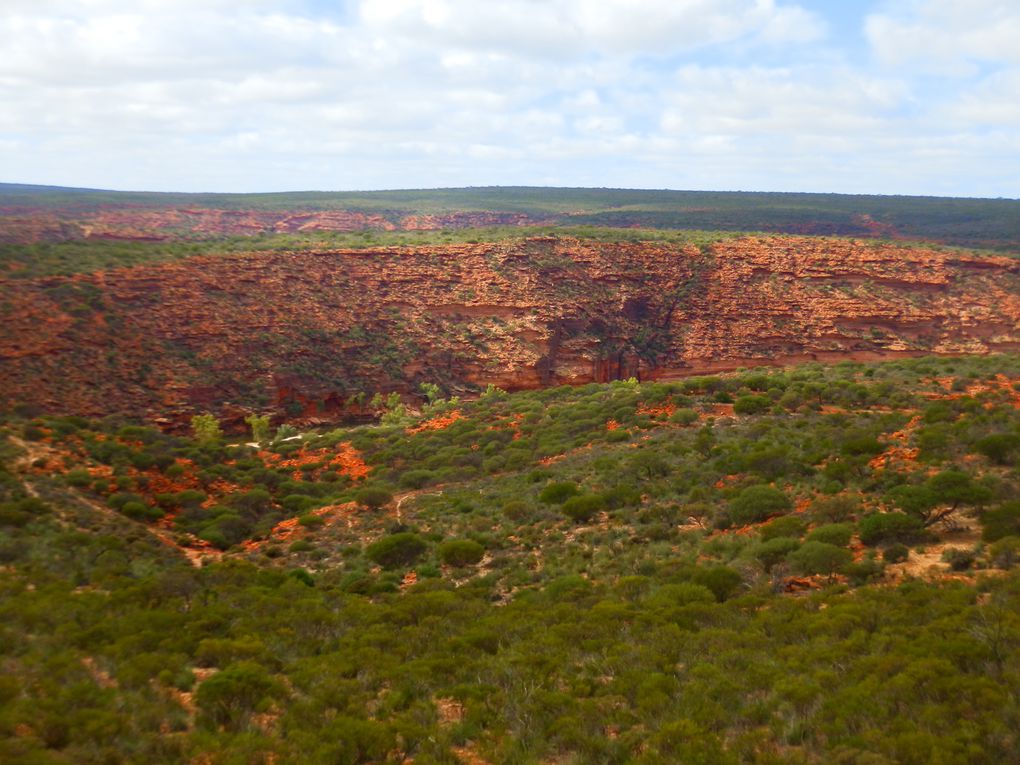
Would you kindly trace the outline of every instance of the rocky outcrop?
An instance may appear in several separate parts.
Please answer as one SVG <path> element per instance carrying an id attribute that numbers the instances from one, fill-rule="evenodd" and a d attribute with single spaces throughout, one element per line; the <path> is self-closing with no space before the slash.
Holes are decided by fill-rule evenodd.
<path id="1" fill-rule="evenodd" d="M 90 414 L 186 415 L 194 411 L 276 410 L 281 416 L 334 418 L 361 413 L 374 392 L 414 392 L 421 381 L 437 382 L 448 392 L 464 392 L 491 384 L 510 389 L 627 378 L 661 379 L 740 366 L 812 359 L 879 358 L 901 354 L 981 352 L 1020 349 L 1020 261 L 835 239 L 776 236 L 725 240 L 710 248 L 552 238 L 434 247 L 203 256 L 173 263 L 68 277 L 0 282 L 0 386 L 6 403 L 25 402 L 56 411 Z"/>

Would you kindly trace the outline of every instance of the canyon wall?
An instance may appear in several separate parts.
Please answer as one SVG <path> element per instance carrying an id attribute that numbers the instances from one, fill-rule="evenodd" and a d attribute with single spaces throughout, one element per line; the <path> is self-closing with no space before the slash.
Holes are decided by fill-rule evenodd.
<path id="1" fill-rule="evenodd" d="M 546 238 L 436 247 L 201 256 L 173 263 L 66 277 L 0 281 L 0 388 L 5 404 L 25 403 L 53 411 L 93 415 L 120 414 L 181 421 L 195 411 L 211 411 L 236 419 L 244 410 L 273 411 L 279 416 L 335 418 L 358 411 L 373 392 L 415 392 L 420 382 L 437 382 L 450 394 L 494 385 L 514 389 L 625 378 L 662 379 L 740 366 L 801 360 L 874 359 L 905 354 L 983 352 L 1020 349 L 1020 260 L 835 239 L 770 236 L 726 240 L 709 247 Z"/>

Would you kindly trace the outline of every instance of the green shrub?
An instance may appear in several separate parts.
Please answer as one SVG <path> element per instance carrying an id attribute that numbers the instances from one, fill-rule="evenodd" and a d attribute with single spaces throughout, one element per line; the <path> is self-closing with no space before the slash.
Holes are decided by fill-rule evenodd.
<path id="1" fill-rule="evenodd" d="M 742 577 L 737 571 L 725 566 L 713 566 L 705 568 L 697 568 L 691 578 L 694 583 L 704 586 L 712 592 L 718 602 L 722 602 L 736 593 L 742 583 Z"/>
<path id="2" fill-rule="evenodd" d="M 439 558 L 444 564 L 459 567 L 477 564 L 484 556 L 485 548 L 476 541 L 468 539 L 447 540 L 438 547 Z"/>
<path id="3" fill-rule="evenodd" d="M 688 408 L 679 408 L 669 418 L 671 422 L 682 425 L 691 425 L 699 419 L 699 415 L 694 409 Z"/>
<path id="4" fill-rule="evenodd" d="M 78 468 L 68 471 L 65 475 L 65 481 L 71 486 L 78 488 L 83 488 L 89 485 L 92 481 L 92 477 L 85 468 Z"/>
<path id="5" fill-rule="evenodd" d="M 842 572 L 854 586 L 859 586 L 879 579 L 882 575 L 884 571 L 883 565 L 879 561 L 869 558 L 866 558 L 849 564 L 843 568 Z"/>
<path id="6" fill-rule="evenodd" d="M 818 527 L 809 533 L 806 541 L 811 541 L 820 542 L 840 547 L 845 547 L 850 544 L 853 528 L 850 524 L 829 524 Z"/>
<path id="7" fill-rule="evenodd" d="M 808 541 L 801 547 L 790 554 L 788 559 L 796 572 L 803 574 L 822 574 L 831 577 L 843 571 L 853 560 L 852 553 L 848 550 L 834 545 L 816 541 Z"/>
<path id="8" fill-rule="evenodd" d="M 861 507 L 860 502 L 856 497 L 846 494 L 840 494 L 835 496 L 821 497 L 814 500 L 811 505 L 812 514 L 819 519 L 834 523 L 845 521 L 860 512 Z"/>
<path id="9" fill-rule="evenodd" d="M 382 538 L 366 548 L 366 556 L 374 562 L 388 569 L 396 568 L 410 565 L 420 558 L 428 548 L 427 543 L 416 534 L 409 532 L 400 532 Z"/>
<path id="10" fill-rule="evenodd" d="M 800 543 L 797 539 L 790 537 L 778 537 L 761 543 L 754 551 L 754 555 L 762 564 L 765 570 L 769 571 L 776 565 L 784 561 L 790 553 L 800 548 Z"/>
<path id="11" fill-rule="evenodd" d="M 49 505 L 42 500 L 34 497 L 28 497 L 16 501 L 0 504 L 0 526 L 4 526 L 17 528 L 24 527 L 37 517 L 49 514 L 52 510 Z"/>
<path id="12" fill-rule="evenodd" d="M 364 487 L 356 492 L 354 496 L 355 501 L 362 505 L 372 509 L 378 509 L 390 503 L 393 499 L 393 495 L 385 489 L 380 487 Z"/>
<path id="13" fill-rule="evenodd" d="M 503 515 L 510 520 L 520 523 L 530 519 L 534 513 L 534 509 L 526 502 L 519 500 L 512 500 L 504 504 L 502 511 Z"/>
<path id="14" fill-rule="evenodd" d="M 1010 569 L 1020 561 L 1020 536 L 1008 536 L 1000 539 L 994 543 L 989 548 L 989 558 L 993 565 L 1003 569 Z"/>
<path id="15" fill-rule="evenodd" d="M 942 560 L 947 563 L 953 571 L 962 571 L 970 569 L 976 561 L 976 553 L 972 550 L 966 550 L 958 548 L 950 548 L 945 550 L 942 556 Z"/>
<path id="16" fill-rule="evenodd" d="M 666 584 L 659 587 L 647 600 L 648 605 L 654 607 L 684 606 L 696 603 L 714 603 L 717 599 L 713 591 L 704 585 L 691 582 L 682 582 L 680 583 Z"/>
<path id="17" fill-rule="evenodd" d="M 788 515 L 779 517 L 760 527 L 759 534 L 762 539 L 766 541 L 779 538 L 788 537 L 799 539 L 804 533 L 806 529 L 806 522 L 801 516 L 795 515 Z"/>
<path id="18" fill-rule="evenodd" d="M 1012 433 L 988 435 L 975 443 L 975 450 L 997 464 L 1002 465 L 1010 464 L 1020 451 L 1020 435 Z"/>
<path id="19" fill-rule="evenodd" d="M 877 513 L 867 516 L 861 520 L 858 527 L 861 541 L 867 545 L 876 545 L 885 543 L 904 542 L 910 542 L 915 540 L 920 536 L 922 528 L 921 519 L 898 512 L 889 513 Z"/>
<path id="20" fill-rule="evenodd" d="M 625 484 L 610 488 L 601 493 L 607 509 L 616 509 L 625 507 L 638 506 L 641 502 L 641 492 L 635 487 L 629 484 Z"/>
<path id="21" fill-rule="evenodd" d="M 293 553 L 306 552 L 315 549 L 313 544 L 307 540 L 303 539 L 299 539 L 291 543 L 288 550 Z"/>
<path id="22" fill-rule="evenodd" d="M 107 504 L 118 511 L 122 511 L 125 505 L 129 503 L 136 503 L 145 504 L 144 498 L 137 494 L 128 492 L 116 492 L 108 497 Z"/>
<path id="23" fill-rule="evenodd" d="M 571 497 L 562 504 L 562 512 L 576 522 L 581 523 L 589 521 L 599 512 L 605 509 L 606 502 L 603 496 L 596 494 L 587 494 Z"/>
<path id="24" fill-rule="evenodd" d="M 196 507 L 200 505 L 208 498 L 206 493 L 198 490 L 189 489 L 178 492 L 173 495 L 173 503 L 183 508 Z"/>
<path id="25" fill-rule="evenodd" d="M 749 415 L 760 414 L 769 411 L 772 405 L 772 401 L 768 396 L 762 395 L 748 395 L 737 398 L 734 404 L 734 413 L 742 415 Z"/>
<path id="26" fill-rule="evenodd" d="M 265 700 L 283 695 L 283 689 L 260 664 L 245 661 L 232 664 L 209 678 L 199 685 L 195 698 L 200 714 L 198 723 L 212 730 L 222 726 L 228 730 L 240 730 L 246 725 L 252 714 L 264 706 Z"/>
<path id="27" fill-rule="evenodd" d="M 298 514 L 316 507 L 322 504 L 321 500 L 315 497 L 299 494 L 289 494 L 279 501 L 282 508 L 292 514 Z"/>
<path id="28" fill-rule="evenodd" d="M 982 526 L 982 539 L 987 542 L 993 542 L 1008 536 L 1020 536 L 1020 500 L 1014 500 L 1002 504 L 998 508 L 984 512 L 980 516 L 980 522 Z"/>
<path id="29" fill-rule="evenodd" d="M 159 508 L 147 506 L 144 502 L 134 501 L 128 501 L 119 509 L 124 515 L 134 520 L 143 521 L 148 521 L 157 520 L 163 517 L 164 513 Z"/>
<path id="30" fill-rule="evenodd" d="M 419 489 L 428 485 L 434 481 L 435 477 L 435 473 L 430 470 L 417 469 L 408 471 L 401 475 L 399 482 L 402 487 L 410 489 Z"/>
<path id="31" fill-rule="evenodd" d="M 789 510 L 792 506 L 790 499 L 780 490 L 768 485 L 755 485 L 743 489 L 737 497 L 730 502 L 730 516 L 734 524 L 756 523 L 764 520 L 771 515 Z"/>
<path id="32" fill-rule="evenodd" d="M 580 493 L 579 489 L 576 484 L 569 482 L 560 482 L 549 484 L 542 489 L 538 496 L 539 501 L 545 504 L 563 504 L 567 499 L 576 496 Z"/>
<path id="33" fill-rule="evenodd" d="M 259 488 L 250 490 L 241 494 L 233 496 L 230 500 L 230 505 L 235 508 L 244 512 L 251 513 L 259 513 L 264 512 L 272 507 L 272 497 L 268 491 Z"/>
<path id="34" fill-rule="evenodd" d="M 909 559 L 910 549 L 905 545 L 901 543 L 896 543 L 889 546 L 883 551 L 882 558 L 886 563 L 899 563 Z"/>

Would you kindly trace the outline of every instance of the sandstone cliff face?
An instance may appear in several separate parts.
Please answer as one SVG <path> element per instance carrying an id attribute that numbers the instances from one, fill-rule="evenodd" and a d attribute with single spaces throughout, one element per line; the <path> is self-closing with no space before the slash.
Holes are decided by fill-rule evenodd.
<path id="1" fill-rule="evenodd" d="M 754 364 L 813 359 L 876 358 L 895 354 L 978 352 L 1020 349 L 1020 261 L 818 238 L 766 237 L 726 240 L 710 249 L 555 238 L 424 248 L 266 253 L 211 257 L 88 275 L 0 282 L 0 387 L 6 402 L 28 402 L 58 411 L 88 414 L 181 415 L 202 410 L 239 413 L 244 408 L 275 410 L 282 416 L 335 416 L 360 410 L 357 392 L 415 391 L 421 381 L 439 382 L 450 393 L 493 384 L 510 389 L 635 377 L 657 379 Z"/>
<path id="2" fill-rule="evenodd" d="M 390 215 L 343 210 L 308 211 L 304 210 L 226 210 L 211 208 L 148 208 L 121 205 L 97 210 L 58 209 L 50 213 L 30 208 L 0 207 L 0 243 L 28 244 L 33 242 L 97 239 L 136 241 L 168 240 L 186 237 L 247 236 L 319 231 L 326 232 L 442 230 L 494 226 L 514 226 L 537 225 L 548 221 L 524 213 L 477 211 L 468 211 L 434 215 Z"/>

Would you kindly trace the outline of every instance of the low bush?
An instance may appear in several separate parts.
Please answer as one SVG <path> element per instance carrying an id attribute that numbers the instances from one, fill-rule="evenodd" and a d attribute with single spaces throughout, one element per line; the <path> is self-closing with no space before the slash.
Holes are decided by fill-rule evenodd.
<path id="1" fill-rule="evenodd" d="M 549 484 L 542 489 L 538 496 L 539 501 L 545 504 L 562 504 L 568 499 L 578 495 L 580 491 L 576 484 L 569 482 L 558 482 Z"/>
<path id="2" fill-rule="evenodd" d="M 750 395 L 738 397 L 734 403 L 734 413 L 742 415 L 752 415 L 766 412 L 772 407 L 772 401 L 768 396 L 760 395 Z"/>
<path id="3" fill-rule="evenodd" d="M 733 523 L 740 524 L 756 523 L 764 520 L 771 515 L 789 510 L 793 506 L 788 496 L 780 490 L 768 485 L 755 485 L 743 489 L 737 497 L 730 502 L 730 516 Z"/>
<path id="4" fill-rule="evenodd" d="M 483 557 L 486 549 L 476 541 L 468 539 L 458 539 L 445 541 L 439 546 L 438 551 L 439 558 L 444 564 L 459 567 L 477 564 Z"/>
<path id="5" fill-rule="evenodd" d="M 813 530 L 807 537 L 807 541 L 821 542 L 839 547 L 846 547 L 850 542 L 853 530 L 853 527 L 849 524 L 827 524 L 819 527 Z"/>
<path id="6" fill-rule="evenodd" d="M 860 539 L 864 544 L 873 546 L 885 543 L 893 543 L 897 542 L 906 543 L 916 540 L 920 537 L 923 525 L 920 519 L 897 512 L 875 513 L 861 520 L 858 527 Z"/>
<path id="7" fill-rule="evenodd" d="M 599 512 L 606 508 L 605 498 L 597 494 L 588 494 L 570 497 L 562 505 L 562 512 L 576 522 L 581 523 L 589 521 Z"/>
<path id="8" fill-rule="evenodd" d="M 898 563 L 908 560 L 910 552 L 910 548 L 901 543 L 896 543 L 886 547 L 882 554 L 882 559 L 887 563 Z"/>
<path id="9" fill-rule="evenodd" d="M 803 574 L 821 574 L 831 577 L 841 572 L 854 561 L 852 553 L 846 549 L 835 545 L 817 541 L 809 541 L 797 550 L 791 553 L 788 559 L 796 572 Z"/>
<path id="10" fill-rule="evenodd" d="M 378 509 L 386 505 L 392 501 L 393 497 L 389 491 L 380 487 L 364 487 L 356 492 L 354 496 L 355 501 L 362 505 L 372 509 Z"/>
<path id="11" fill-rule="evenodd" d="M 385 568 L 390 569 L 410 565 L 421 557 L 428 548 L 427 543 L 416 534 L 409 532 L 401 532 L 384 537 L 366 548 L 366 554 L 369 559 Z"/>

